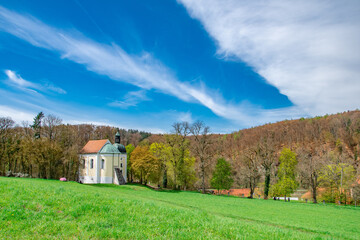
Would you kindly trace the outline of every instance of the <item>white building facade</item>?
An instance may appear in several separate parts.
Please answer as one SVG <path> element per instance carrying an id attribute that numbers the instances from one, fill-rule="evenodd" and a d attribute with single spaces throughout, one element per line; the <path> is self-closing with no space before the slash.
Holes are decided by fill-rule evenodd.
<path id="1" fill-rule="evenodd" d="M 115 137 L 115 144 L 111 144 L 110 140 L 91 140 L 84 146 L 79 155 L 80 159 L 79 182 L 89 184 L 100 184 L 98 183 L 107 184 L 125 184 L 127 179 L 127 155 L 125 147 L 120 143 L 120 135 L 118 132 Z"/>

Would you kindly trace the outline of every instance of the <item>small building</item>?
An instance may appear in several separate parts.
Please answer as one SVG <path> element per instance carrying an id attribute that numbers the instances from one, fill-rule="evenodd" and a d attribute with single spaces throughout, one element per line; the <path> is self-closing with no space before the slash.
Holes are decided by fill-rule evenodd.
<path id="1" fill-rule="evenodd" d="M 124 145 L 120 144 L 120 135 L 118 131 L 115 136 L 115 142 L 113 145 L 108 139 L 100 140 L 90 140 L 82 149 L 79 154 L 80 160 L 79 178 L 79 182 L 89 184 L 107 183 L 110 184 L 114 183 L 115 184 L 121 185 L 126 183 L 127 175 L 127 154 Z"/>

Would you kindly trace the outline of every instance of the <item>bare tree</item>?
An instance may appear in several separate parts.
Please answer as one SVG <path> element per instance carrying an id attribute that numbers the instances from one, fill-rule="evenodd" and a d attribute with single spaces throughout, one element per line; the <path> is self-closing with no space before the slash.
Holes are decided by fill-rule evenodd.
<path id="1" fill-rule="evenodd" d="M 360 201 L 360 185 L 359 183 L 355 183 L 352 188 L 352 196 L 356 207 L 358 201 Z"/>
<path id="2" fill-rule="evenodd" d="M 0 134 L 1 136 L 10 128 L 14 125 L 14 121 L 9 117 L 0 117 Z"/>
<path id="3" fill-rule="evenodd" d="M 173 134 L 167 135 L 166 140 L 167 144 L 171 147 L 171 158 L 170 162 L 173 168 L 174 174 L 174 189 L 179 189 L 182 181 L 183 178 L 184 180 L 187 176 L 184 175 L 185 158 L 189 143 L 187 137 L 190 133 L 190 125 L 186 122 L 173 123 Z"/>
<path id="4" fill-rule="evenodd" d="M 268 197 L 270 185 L 271 175 L 271 171 L 273 164 L 275 160 L 275 151 L 271 137 L 266 136 L 268 137 L 263 137 L 258 144 L 256 151 L 257 156 L 260 158 L 261 165 L 265 173 L 264 197 L 264 199 L 267 199 Z"/>
<path id="5" fill-rule="evenodd" d="M 260 157 L 257 153 L 256 149 L 251 148 L 244 151 L 243 159 L 242 163 L 243 163 L 242 173 L 246 178 L 249 184 L 250 188 L 250 198 L 253 198 L 254 193 L 261 176 L 260 167 L 261 169 L 261 164 Z"/>
<path id="6" fill-rule="evenodd" d="M 321 173 L 321 170 L 325 164 L 326 157 L 324 156 L 324 152 L 319 149 L 313 151 L 311 148 L 305 149 L 307 148 L 300 148 L 297 152 L 299 158 L 298 171 L 300 177 L 301 183 L 308 185 L 311 189 L 312 196 L 313 200 L 313 203 L 317 203 L 317 190 L 320 184 L 319 177 Z"/>
<path id="7" fill-rule="evenodd" d="M 192 149 L 199 161 L 200 167 L 200 173 L 201 183 L 202 193 L 205 193 L 205 189 L 206 185 L 205 181 L 206 177 L 207 169 L 209 165 L 211 156 L 211 146 L 212 142 L 209 135 L 210 129 L 207 125 L 206 127 L 203 121 L 198 121 L 191 125 L 190 131 L 194 138 L 194 144 L 192 145 Z"/>
<path id="8" fill-rule="evenodd" d="M 56 133 L 55 128 L 62 123 L 62 119 L 54 115 L 50 114 L 43 119 L 43 121 L 45 134 L 49 139 L 51 141 L 55 139 Z"/>

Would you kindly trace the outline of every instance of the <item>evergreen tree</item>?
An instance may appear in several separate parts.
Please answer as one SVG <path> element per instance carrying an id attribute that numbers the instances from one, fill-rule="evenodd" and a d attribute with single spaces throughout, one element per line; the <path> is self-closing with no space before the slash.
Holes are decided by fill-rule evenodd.
<path id="1" fill-rule="evenodd" d="M 33 129 L 35 133 L 34 134 L 34 138 L 36 139 L 40 138 L 41 123 L 43 118 L 44 118 L 44 116 L 43 112 L 39 112 L 37 116 L 34 118 L 33 125 L 30 126 L 33 128 Z"/>

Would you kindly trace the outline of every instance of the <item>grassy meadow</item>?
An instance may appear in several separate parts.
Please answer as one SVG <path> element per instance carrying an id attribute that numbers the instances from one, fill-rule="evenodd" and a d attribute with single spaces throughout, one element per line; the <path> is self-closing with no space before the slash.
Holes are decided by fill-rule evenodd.
<path id="1" fill-rule="evenodd" d="M 284 202 L 269 200 L 250 199 L 222 196 L 204 195 L 193 192 L 165 191 L 155 191 L 143 186 L 133 185 L 118 186 L 114 185 L 83 185 L 73 182 L 63 182 L 52 180 L 30 179 L 21 179 L 0 177 L 0 239 L 101 239 L 105 238 L 120 239 L 295 239 L 360 239 L 360 207 L 328 205 L 291 202 Z"/>

